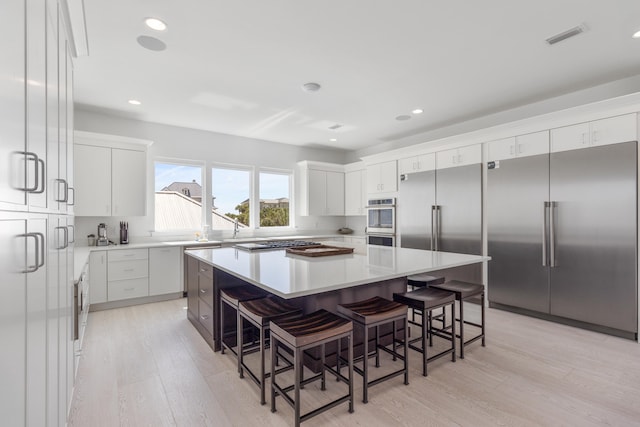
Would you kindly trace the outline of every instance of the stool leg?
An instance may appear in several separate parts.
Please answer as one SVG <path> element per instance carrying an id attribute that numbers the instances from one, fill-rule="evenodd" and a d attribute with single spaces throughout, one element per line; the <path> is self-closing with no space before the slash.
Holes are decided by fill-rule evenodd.
<path id="1" fill-rule="evenodd" d="M 265 393 L 265 328 L 264 326 L 260 328 L 260 341 L 259 345 L 260 351 L 260 383 L 261 401 L 261 405 L 266 404 Z M 240 348 L 240 354 L 243 354 L 242 348 Z M 242 332 L 240 335 L 242 336 Z"/>
<path id="2" fill-rule="evenodd" d="M 365 324 L 364 329 L 364 335 L 363 358 L 363 403 L 367 404 L 368 400 L 368 343 L 369 339 L 368 334 L 368 328 Z"/>
<path id="3" fill-rule="evenodd" d="M 221 354 L 225 354 L 224 334 L 225 334 L 224 327 L 224 306 L 225 304 L 221 298 L 220 305 L 220 326 L 221 346 Z"/>
<path id="4" fill-rule="evenodd" d="M 452 361 L 455 362 L 456 360 L 456 348 L 455 344 L 456 338 L 455 315 L 455 303 L 451 303 L 451 318 L 453 319 L 452 324 L 451 330 L 452 352 Z"/>
<path id="5" fill-rule="evenodd" d="M 408 344 L 408 319 L 409 318 L 405 317 L 404 322 L 404 384 L 407 385 L 409 384 L 408 375 L 409 375 L 408 370 L 408 362 L 409 354 L 408 349 L 409 351 Z M 394 335 L 395 338 L 395 332 Z M 395 348 L 395 343 L 394 346 Z"/>
<path id="6" fill-rule="evenodd" d="M 428 321 L 429 341 L 429 346 L 433 347 L 433 335 L 432 331 L 433 325 L 432 311 L 429 311 L 428 314 Z"/>
<path id="7" fill-rule="evenodd" d="M 379 326 L 377 326 L 375 327 L 376 335 L 375 340 L 376 364 L 375 363 L 376 368 L 379 368 L 380 367 L 379 348 Z"/>
<path id="8" fill-rule="evenodd" d="M 395 345 L 396 341 L 396 325 L 395 321 L 392 321 L 392 349 L 394 350 L 392 356 L 392 360 L 396 362 L 397 358 L 395 353 L 396 349 Z"/>
<path id="9" fill-rule="evenodd" d="M 296 348 L 294 352 L 294 392 L 294 413 L 295 427 L 300 427 L 300 391 L 302 379 L 301 372 L 302 368 L 301 365 L 301 361 L 302 355 L 300 350 Z"/>
<path id="10" fill-rule="evenodd" d="M 354 413 L 353 382 L 353 334 L 351 331 L 347 339 L 348 349 L 348 366 L 349 374 L 348 372 L 349 382 L 349 397 L 350 395 L 349 404 L 349 413 Z"/>
<path id="11" fill-rule="evenodd" d="M 336 370 L 338 375 L 336 377 L 336 381 L 340 381 L 340 380 L 339 376 L 341 367 L 341 343 L 342 339 L 338 339 L 337 342 L 337 350 L 336 357 L 337 365 Z"/>
<path id="12" fill-rule="evenodd" d="M 240 314 L 239 310 L 236 311 L 237 317 L 237 329 L 236 333 L 237 337 L 237 363 L 238 367 L 237 368 L 241 378 L 245 378 L 243 376 L 242 363 L 243 343 L 243 319 Z"/>
<path id="13" fill-rule="evenodd" d="M 481 323 L 482 341 L 482 345 L 484 348 L 485 344 L 485 294 L 483 291 L 482 295 L 481 300 L 482 307 L 481 305 Z"/>
<path id="14" fill-rule="evenodd" d="M 427 336 L 428 330 L 427 325 L 429 321 L 430 311 L 424 310 L 422 313 L 422 345 L 423 353 L 422 351 L 423 361 L 423 376 L 427 376 L 427 358 L 428 360 L 427 351 Z"/>
<path id="15" fill-rule="evenodd" d="M 325 357 L 325 344 L 322 344 L 321 347 L 321 389 L 322 391 L 326 390 L 326 383 L 325 366 L 326 362 Z"/>
<path id="16" fill-rule="evenodd" d="M 275 403 L 276 393 L 275 389 L 276 381 L 275 355 L 277 352 L 277 339 L 273 336 L 271 336 L 270 348 L 271 360 L 271 385 L 270 389 L 271 399 L 271 413 L 276 412 L 276 401 Z"/>
<path id="17" fill-rule="evenodd" d="M 464 303 L 462 299 L 459 300 L 460 322 L 460 359 L 464 359 L 464 349 L 465 345 L 464 340 L 464 322 L 463 309 Z"/>

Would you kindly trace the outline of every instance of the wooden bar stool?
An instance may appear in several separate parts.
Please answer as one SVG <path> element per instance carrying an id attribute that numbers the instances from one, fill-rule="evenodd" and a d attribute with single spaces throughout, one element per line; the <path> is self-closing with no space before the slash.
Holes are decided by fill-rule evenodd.
<path id="1" fill-rule="evenodd" d="M 302 310 L 275 296 L 269 296 L 269 297 L 239 302 L 239 321 L 238 328 L 244 331 L 244 323 L 245 321 L 252 325 L 259 330 L 260 373 L 258 377 L 244 362 L 244 356 L 250 351 L 244 347 L 244 333 L 238 334 L 239 343 L 238 347 L 240 370 L 240 377 L 243 378 L 245 369 L 249 376 L 260 388 L 260 399 L 261 404 L 265 404 L 265 379 L 269 377 L 271 373 L 265 372 L 265 350 L 267 346 L 267 333 L 269 330 L 269 322 L 272 321 L 301 316 Z"/>
<path id="2" fill-rule="evenodd" d="M 251 285 L 244 285 L 235 287 L 225 288 L 220 290 L 220 321 L 221 353 L 224 354 L 225 349 L 229 349 L 234 356 L 238 359 L 238 372 L 240 372 L 240 364 L 237 352 L 233 345 L 228 344 L 225 340 L 229 335 L 235 335 L 236 345 L 240 342 L 239 336 L 243 333 L 242 328 L 237 327 L 240 323 L 239 319 L 238 306 L 241 301 L 247 301 L 267 297 L 269 293 L 261 289 Z M 225 332 L 225 305 L 236 311 L 236 320 L 234 323 L 236 327 L 235 331 L 231 333 Z"/>
<path id="3" fill-rule="evenodd" d="M 433 276 L 427 273 L 418 274 L 407 276 L 407 285 L 411 288 L 407 289 L 410 291 L 426 287 L 433 285 L 441 284 L 445 282 L 445 277 L 441 276 Z M 443 325 L 446 324 L 445 308 L 443 308 L 442 313 L 436 316 L 433 316 L 433 318 L 437 318 L 442 321 Z M 412 314 L 411 323 L 419 326 L 415 319 L 416 314 L 419 314 L 420 310 L 412 310 Z"/>
<path id="4" fill-rule="evenodd" d="M 422 327 L 422 336 L 414 339 L 409 344 L 410 348 L 423 354 L 423 376 L 427 376 L 427 363 L 448 354 L 452 355 L 452 361 L 455 362 L 455 321 L 452 322 L 451 333 L 448 333 L 444 325 L 440 330 L 433 327 L 431 316 L 433 310 L 441 308 L 451 307 L 451 318 L 455 319 L 454 307 L 455 305 L 455 297 L 454 293 L 441 290 L 430 287 L 425 287 L 414 291 L 403 293 L 394 293 L 394 301 L 408 305 L 411 309 L 420 311 L 422 321 L 420 326 Z M 450 348 L 432 356 L 428 356 L 428 348 L 432 343 L 433 335 L 450 340 L 451 344 Z M 413 343 L 421 340 L 421 347 L 417 347 Z M 429 344 L 427 344 L 427 338 L 429 338 Z"/>
<path id="5" fill-rule="evenodd" d="M 270 322 L 271 340 L 271 411 L 276 412 L 276 396 L 280 395 L 290 405 L 294 408 L 294 425 L 298 427 L 301 422 L 342 403 L 349 402 L 349 412 L 353 413 L 353 322 L 322 309 L 295 319 L 284 319 Z M 348 393 L 335 399 L 324 405 L 301 415 L 300 403 L 300 391 L 303 386 L 319 379 L 321 380 L 321 391 L 326 389 L 325 370 L 332 372 L 339 381 L 345 382 L 348 386 Z M 325 358 L 325 344 L 347 338 L 348 345 L 348 377 L 345 377 L 326 363 Z M 279 345 L 288 348 L 293 354 L 294 384 L 286 387 L 281 386 L 277 381 L 277 374 L 275 362 Z M 304 380 L 302 372 L 304 351 L 315 347 L 321 347 L 321 362 L 320 373 Z M 291 390 L 295 391 L 293 397 L 288 394 Z"/>
<path id="6" fill-rule="evenodd" d="M 459 319 L 460 327 L 460 359 L 464 358 L 464 346 L 480 339 L 482 340 L 482 346 L 485 346 L 485 289 L 483 285 L 453 280 L 446 283 L 432 286 L 433 288 L 455 293 L 456 301 L 459 301 L 459 311 L 460 315 Z M 463 306 L 465 301 L 476 298 L 480 296 L 481 312 L 481 323 L 479 324 L 464 320 L 464 313 Z M 464 336 L 464 325 L 466 324 L 481 328 L 481 333 L 473 338 L 465 341 Z"/>
<path id="7" fill-rule="evenodd" d="M 362 369 L 354 365 L 354 370 L 363 377 L 363 402 L 368 403 L 368 387 L 400 375 L 404 373 L 404 384 L 408 386 L 408 343 L 407 306 L 377 296 L 363 301 L 346 304 L 338 304 L 337 309 L 338 313 L 352 320 L 363 332 L 364 338 L 363 342 Z M 379 378 L 369 381 L 369 358 L 376 356 L 376 367 L 380 366 L 379 349 L 392 355 L 394 362 L 397 358 L 403 361 L 403 367 Z M 392 334 L 391 349 L 384 345 L 380 344 L 380 338 L 379 327 L 390 323 L 392 327 Z M 369 332 L 370 328 L 375 328 L 375 349 L 373 353 L 369 353 Z M 396 340 L 396 322 L 402 324 L 404 336 L 402 340 Z M 396 342 L 404 342 L 404 353 L 400 354 L 396 350 Z"/>

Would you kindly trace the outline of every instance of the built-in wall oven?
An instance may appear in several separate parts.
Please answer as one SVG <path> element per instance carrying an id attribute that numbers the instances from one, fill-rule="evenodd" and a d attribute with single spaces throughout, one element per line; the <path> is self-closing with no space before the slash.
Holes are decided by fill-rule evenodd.
<path id="1" fill-rule="evenodd" d="M 395 222 L 395 198 L 387 198 L 383 199 L 374 199 L 368 200 L 367 209 L 367 226 L 366 230 L 367 236 L 367 244 L 383 246 L 395 246 L 395 233 L 396 229 Z"/>

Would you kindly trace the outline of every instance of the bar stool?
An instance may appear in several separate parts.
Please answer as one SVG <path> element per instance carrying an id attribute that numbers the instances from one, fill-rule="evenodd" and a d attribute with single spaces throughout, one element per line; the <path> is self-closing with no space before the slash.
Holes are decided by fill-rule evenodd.
<path id="1" fill-rule="evenodd" d="M 419 288 L 430 287 L 428 286 L 434 285 L 441 284 L 445 282 L 445 277 L 439 276 L 433 276 L 427 273 L 418 274 L 407 276 L 407 285 L 411 287 L 411 288 L 407 290 L 415 290 Z M 442 313 L 433 317 L 440 319 L 444 325 L 446 321 L 445 309 L 443 307 Z M 412 316 L 411 323 L 420 326 L 415 320 L 415 315 L 419 313 L 419 310 L 412 310 Z"/>
<path id="2" fill-rule="evenodd" d="M 261 289 L 251 285 L 240 286 L 221 289 L 220 294 L 220 320 L 221 342 L 221 353 L 224 354 L 225 349 L 229 349 L 234 356 L 238 359 L 238 372 L 240 372 L 240 364 L 237 351 L 233 347 L 225 342 L 225 337 L 229 335 L 225 331 L 225 313 L 224 306 L 228 306 L 236 311 L 236 329 L 235 333 L 236 337 L 236 346 L 240 341 L 239 337 L 242 332 L 242 328 L 238 328 L 239 320 L 238 306 L 241 301 L 247 301 L 267 297 L 269 293 Z"/>
<path id="3" fill-rule="evenodd" d="M 460 323 L 460 358 L 464 359 L 464 351 L 465 345 L 469 344 L 477 340 L 481 339 L 483 348 L 485 345 L 485 289 L 483 285 L 460 281 L 454 280 L 445 283 L 432 286 L 434 289 L 438 289 L 446 291 L 453 292 L 457 301 L 459 301 L 459 308 L 460 318 L 458 319 Z M 480 297 L 481 311 L 481 323 L 479 324 L 464 320 L 464 313 L 463 306 L 464 301 L 477 298 Z M 466 324 L 481 328 L 481 333 L 473 338 L 466 341 L 464 339 L 464 325 Z"/>
<path id="4" fill-rule="evenodd" d="M 451 333 L 448 333 L 444 325 L 441 329 L 435 329 L 432 324 L 431 314 L 433 310 L 441 308 L 446 309 L 447 305 L 451 307 L 451 318 L 455 319 L 454 307 L 455 305 L 455 297 L 454 293 L 441 290 L 430 287 L 425 287 L 414 291 L 403 293 L 394 293 L 394 301 L 407 305 L 411 309 L 420 311 L 422 320 L 421 324 L 422 330 L 422 336 L 414 339 L 409 344 L 410 348 L 421 353 L 423 357 L 423 376 L 427 376 L 427 364 L 432 361 L 448 354 L 452 355 L 452 361 L 455 362 L 455 322 L 452 322 Z M 433 335 L 449 340 L 452 343 L 450 348 L 432 356 L 428 356 L 428 351 L 427 338 L 429 338 L 429 346 L 432 346 Z M 421 341 L 421 347 L 417 347 L 413 343 L 417 341 Z"/>
<path id="5" fill-rule="evenodd" d="M 353 413 L 353 322 L 323 309 L 295 319 L 283 319 L 270 322 L 271 338 L 271 411 L 276 412 L 276 396 L 280 395 L 290 405 L 294 408 L 294 423 L 296 427 L 302 422 L 341 403 L 349 402 L 349 412 Z M 300 391 L 302 386 L 319 379 L 321 380 L 321 391 L 326 389 L 325 370 L 332 372 L 339 381 L 345 382 L 348 386 L 348 393 L 335 399 L 320 407 L 300 415 Z M 348 379 L 325 363 L 325 344 L 347 338 L 348 345 Z M 277 383 L 276 358 L 278 346 L 282 346 L 289 349 L 293 354 L 294 382 L 291 386 L 283 387 Z M 303 380 L 303 360 L 304 350 L 321 346 L 321 364 L 320 373 L 309 378 Z M 295 391 L 293 398 L 288 394 L 291 390 Z"/>
<path id="6" fill-rule="evenodd" d="M 375 385 L 404 373 L 404 384 L 408 386 L 408 341 L 407 306 L 399 303 L 376 296 L 366 300 L 347 304 L 338 304 L 337 309 L 338 313 L 350 319 L 362 330 L 364 335 L 362 360 L 363 364 L 363 370 L 354 365 L 354 370 L 363 377 L 363 403 L 368 403 L 368 387 Z M 376 362 L 376 368 L 380 366 L 379 349 L 392 355 L 394 361 L 398 358 L 403 361 L 403 368 L 397 370 L 374 380 L 369 380 L 369 358 L 375 356 Z M 390 323 L 392 327 L 392 333 L 391 350 L 384 345 L 380 345 L 380 338 L 379 327 Z M 369 350 L 369 332 L 370 328 L 375 328 L 375 351 L 371 354 Z M 404 336 L 401 341 L 396 339 L 396 322 L 401 322 L 404 330 Z M 396 348 L 396 342 L 404 342 L 404 354 L 397 353 Z M 361 358 L 357 356 L 356 361 Z"/>
<path id="7" fill-rule="evenodd" d="M 244 362 L 244 356 L 249 352 L 243 345 L 244 337 L 243 333 L 238 334 L 239 343 L 238 346 L 240 370 L 240 377 L 243 378 L 245 369 L 249 376 L 260 388 L 260 401 L 263 406 L 266 402 L 265 397 L 265 379 L 269 377 L 270 373 L 265 373 L 265 351 L 267 344 L 267 333 L 269 330 L 269 322 L 275 320 L 296 317 L 300 317 L 302 310 L 277 297 L 272 295 L 268 297 L 240 302 L 238 310 L 239 316 L 239 320 L 238 329 L 244 330 L 244 321 L 246 321 L 259 330 L 260 373 L 258 377 Z"/>

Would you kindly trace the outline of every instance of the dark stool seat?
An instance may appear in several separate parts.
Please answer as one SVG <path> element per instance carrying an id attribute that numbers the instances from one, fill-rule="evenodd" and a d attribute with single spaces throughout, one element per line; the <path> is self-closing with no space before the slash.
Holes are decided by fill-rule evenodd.
<path id="1" fill-rule="evenodd" d="M 482 346 L 485 346 L 485 290 L 484 285 L 454 280 L 442 284 L 432 286 L 433 288 L 455 293 L 456 300 L 459 301 L 459 311 L 460 315 L 459 319 L 460 327 L 460 358 L 464 358 L 464 346 L 480 339 L 482 340 Z M 464 320 L 464 301 L 475 301 L 480 298 L 481 312 L 481 323 L 479 324 Z M 471 325 L 480 328 L 480 334 L 470 339 L 465 341 L 464 336 L 464 325 Z"/>
<path id="2" fill-rule="evenodd" d="M 265 404 L 265 379 L 269 377 L 271 373 L 265 372 L 265 351 L 267 347 L 267 333 L 269 330 L 269 322 L 274 320 L 301 316 L 302 310 L 282 299 L 272 295 L 268 297 L 244 301 L 239 301 L 238 310 L 240 322 L 238 328 L 244 330 L 244 319 L 259 330 L 259 341 L 258 346 L 260 354 L 260 369 L 259 376 L 254 373 L 244 362 L 244 356 L 250 351 L 244 347 L 244 333 L 238 334 L 239 342 L 238 346 L 239 352 L 240 377 L 244 378 L 244 370 L 248 373 L 250 378 L 259 386 L 260 392 L 261 404 Z"/>
<path id="3" fill-rule="evenodd" d="M 404 293 L 394 293 L 394 300 L 406 305 L 411 309 L 420 311 L 422 320 L 420 325 L 422 328 L 422 335 L 409 343 L 410 348 L 423 354 L 423 375 L 427 376 L 427 363 L 448 354 L 452 355 L 452 361 L 455 362 L 455 322 L 452 323 L 451 329 L 451 333 L 447 333 L 446 329 L 444 324 L 441 329 L 435 329 L 432 324 L 432 318 L 431 313 L 435 309 L 450 307 L 452 319 L 455 319 L 454 307 L 455 305 L 455 294 L 451 292 L 436 289 L 432 287 L 424 287 L 417 290 Z M 428 351 L 427 338 L 429 338 L 429 345 L 433 345 L 433 334 L 451 341 L 451 347 L 436 354 L 431 356 L 428 355 Z M 421 348 L 412 344 L 419 340 L 421 341 Z"/>
<path id="4" fill-rule="evenodd" d="M 295 318 L 278 319 L 269 323 L 271 333 L 271 411 L 276 412 L 276 396 L 280 395 L 290 405 L 294 408 L 294 425 L 298 427 L 301 422 L 344 402 L 349 402 L 349 412 L 353 412 L 353 322 L 325 310 L 319 310 L 310 314 Z M 328 403 L 305 414 L 300 415 L 300 391 L 303 385 L 321 379 L 321 391 L 326 389 L 325 370 L 332 372 L 338 380 L 346 383 L 348 387 L 348 393 L 338 397 Z M 334 341 L 339 341 L 346 338 L 348 342 L 348 378 L 326 364 L 325 355 L 325 344 Z M 287 348 L 293 352 L 294 384 L 286 387 L 277 383 L 276 358 L 279 345 Z M 304 351 L 319 346 L 321 347 L 320 357 L 321 361 L 320 373 L 307 379 L 303 379 L 303 359 Z M 294 390 L 294 396 L 289 395 L 290 390 Z"/>
<path id="5" fill-rule="evenodd" d="M 362 363 L 364 368 L 354 366 L 354 370 L 363 377 L 363 402 L 368 403 L 368 387 L 400 375 L 404 373 L 404 385 L 408 384 L 408 373 L 407 306 L 403 304 L 375 296 L 367 300 L 345 304 L 338 304 L 337 309 L 338 313 L 354 321 L 364 332 Z M 382 350 L 392 355 L 394 361 L 398 358 L 403 361 L 403 367 L 382 377 L 369 381 L 369 374 L 368 361 L 371 356 L 369 352 L 369 328 L 375 328 L 375 349 L 376 367 L 380 367 L 379 350 Z M 392 333 L 391 350 L 380 343 L 379 327 L 386 324 L 392 324 Z M 400 341 L 396 339 L 396 322 L 402 322 L 404 336 L 401 341 L 404 345 L 404 354 L 399 354 L 396 350 L 396 343 Z"/>
<path id="6" fill-rule="evenodd" d="M 409 285 L 415 288 L 418 287 L 424 287 L 433 285 L 437 284 L 441 284 L 445 282 L 445 278 L 441 276 L 434 276 L 427 273 L 418 274 L 407 276 L 408 285 Z"/>
<path id="7" fill-rule="evenodd" d="M 244 285 L 235 287 L 225 288 L 220 290 L 220 322 L 221 344 L 221 353 L 225 353 L 225 349 L 229 349 L 233 355 L 237 357 L 238 353 L 230 343 L 225 338 L 235 335 L 235 342 L 237 346 L 240 341 L 238 336 L 243 333 L 242 328 L 238 328 L 239 320 L 238 306 L 241 301 L 247 301 L 267 297 L 269 293 L 261 289 L 251 285 Z M 225 330 L 225 305 L 236 311 L 235 331 L 229 332 Z M 240 365 L 238 359 L 238 373 L 240 370 Z"/>

